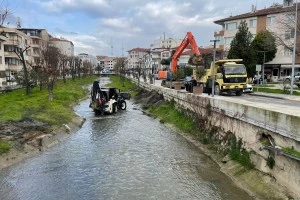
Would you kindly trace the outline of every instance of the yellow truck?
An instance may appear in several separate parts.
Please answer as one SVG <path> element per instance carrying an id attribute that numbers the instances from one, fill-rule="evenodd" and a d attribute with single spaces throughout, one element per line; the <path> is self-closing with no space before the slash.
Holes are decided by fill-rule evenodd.
<path id="1" fill-rule="evenodd" d="M 214 90 L 216 95 L 220 95 L 224 93 L 231 94 L 229 93 L 234 93 L 238 96 L 242 95 L 247 83 L 247 73 L 246 68 L 244 64 L 242 64 L 243 59 L 223 59 L 225 60 L 221 60 L 215 61 L 214 72 Z M 203 92 L 207 91 L 206 85 L 208 78 L 212 78 L 213 62 L 212 62 L 210 67 L 209 69 L 205 69 L 206 71 L 205 75 L 198 80 L 197 81 L 196 69 L 194 69 L 193 74 L 193 76 L 196 80 L 198 85 L 203 87 Z"/>

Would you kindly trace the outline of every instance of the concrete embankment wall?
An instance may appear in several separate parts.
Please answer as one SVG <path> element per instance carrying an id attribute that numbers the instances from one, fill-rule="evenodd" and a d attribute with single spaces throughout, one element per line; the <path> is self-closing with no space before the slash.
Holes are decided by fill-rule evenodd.
<path id="1" fill-rule="evenodd" d="M 206 126 L 216 126 L 220 131 L 219 135 L 226 137 L 226 133 L 230 132 L 234 133 L 236 137 L 242 139 L 244 148 L 251 152 L 251 161 L 255 164 L 255 168 L 261 171 L 269 174 L 275 178 L 277 182 L 300 197 L 300 162 L 297 158 L 293 158 L 281 153 L 282 151 L 278 150 L 277 147 L 286 147 L 293 148 L 300 153 L 300 116 L 289 114 L 287 110 L 283 111 L 269 106 L 266 102 L 260 103 L 250 103 L 237 98 L 235 99 L 216 96 L 212 98 L 206 94 L 196 95 L 184 92 L 156 86 L 140 82 L 140 86 L 148 90 L 154 90 L 162 94 L 166 100 L 174 100 L 179 107 L 192 111 L 203 117 L 206 121 Z M 273 144 L 274 149 L 266 149 L 263 144 L 262 139 L 269 139 Z M 271 157 L 275 160 L 275 164 L 272 170 L 267 164 L 267 158 Z"/>

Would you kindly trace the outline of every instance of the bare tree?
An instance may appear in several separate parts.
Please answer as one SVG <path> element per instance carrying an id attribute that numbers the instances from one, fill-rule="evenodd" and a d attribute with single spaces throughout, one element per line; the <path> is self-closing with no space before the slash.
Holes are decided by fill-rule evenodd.
<path id="1" fill-rule="evenodd" d="M 7 24 L 11 23 L 7 20 L 11 19 L 9 20 L 15 19 L 14 14 L 13 16 L 13 11 L 10 9 L 5 5 L 5 1 L 3 0 L 0 3 L 0 24 L 2 27 L 5 23 L 6 22 Z"/>
<path id="2" fill-rule="evenodd" d="M 76 75 L 75 61 L 75 57 L 73 56 L 69 56 L 68 58 L 69 68 L 72 79 L 73 81 L 75 79 Z"/>
<path id="3" fill-rule="evenodd" d="M 77 74 L 77 75 L 80 79 L 81 70 L 82 60 L 77 56 L 75 57 L 74 58 L 74 62 L 75 74 Z"/>
<path id="4" fill-rule="evenodd" d="M 26 88 L 26 95 L 30 95 L 31 85 L 29 78 L 28 70 L 27 66 L 27 62 L 25 58 L 27 50 L 31 47 L 25 44 L 25 39 L 20 36 L 17 34 L 12 34 L 13 44 L 15 54 L 17 55 L 21 63 L 22 63 L 24 76 L 24 84 Z"/>
<path id="5" fill-rule="evenodd" d="M 57 48 L 53 46 L 52 47 L 50 43 L 47 43 L 43 46 L 42 51 L 42 57 L 44 61 L 45 66 L 43 71 L 46 75 L 47 86 L 48 92 L 48 97 L 49 101 L 52 101 L 53 99 L 53 89 L 59 75 L 59 66 L 61 55 L 60 50 Z"/>
<path id="6" fill-rule="evenodd" d="M 126 58 L 122 57 L 121 58 L 117 58 L 117 61 L 115 65 L 114 66 L 115 73 L 119 75 L 120 79 L 121 82 L 124 87 L 125 77 L 125 72 L 126 74 L 125 70 L 126 62 L 127 64 Z"/>
<path id="7" fill-rule="evenodd" d="M 89 74 L 91 75 L 93 73 L 92 64 L 90 61 L 86 60 L 85 59 L 82 63 L 82 71 L 84 76 L 85 76 Z"/>
<path id="8" fill-rule="evenodd" d="M 276 25 L 272 25 L 271 28 L 267 28 L 272 34 L 276 39 L 276 45 L 278 46 L 282 46 L 286 49 L 288 49 L 291 51 L 293 51 L 294 42 L 294 38 L 295 30 L 297 34 L 298 33 L 300 32 L 300 28 L 299 11 L 296 11 L 298 12 L 297 26 L 296 24 L 296 20 L 295 16 L 296 12 L 295 4 L 293 6 L 285 7 L 282 13 L 278 14 L 276 18 L 272 18 L 272 17 L 269 18 L 270 22 L 268 23 L 272 23 L 272 19 L 276 21 Z M 296 55 L 300 55 L 300 50 L 296 48 Z M 299 10 L 299 4 L 298 6 L 298 10 Z M 296 31 L 295 29 L 296 26 Z"/>
<path id="9" fill-rule="evenodd" d="M 67 68 L 68 62 L 69 60 L 67 55 L 63 54 L 60 55 L 60 60 L 59 65 L 60 63 L 60 70 L 59 68 L 60 74 L 63 78 L 63 82 L 66 83 L 66 75 L 68 70 Z"/>

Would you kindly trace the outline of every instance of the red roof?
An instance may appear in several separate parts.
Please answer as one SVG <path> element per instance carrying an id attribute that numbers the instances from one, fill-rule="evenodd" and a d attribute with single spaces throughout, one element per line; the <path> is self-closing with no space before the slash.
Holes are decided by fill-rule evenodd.
<path id="1" fill-rule="evenodd" d="M 201 55 L 202 54 L 212 54 L 213 52 L 213 50 L 212 49 L 198 48 Z M 184 52 L 183 51 L 182 55 L 192 55 L 195 53 L 191 50 L 188 50 Z"/>
<path id="2" fill-rule="evenodd" d="M 129 52 L 135 51 L 138 52 L 150 52 L 150 49 L 148 48 L 138 48 L 140 47 L 136 48 L 126 51 Z"/>
<path id="3" fill-rule="evenodd" d="M 259 10 L 252 12 L 241 14 L 242 15 L 231 16 L 227 18 L 221 19 L 213 22 L 220 25 L 227 21 L 241 19 L 250 18 L 248 17 L 253 17 L 264 16 L 272 14 L 288 12 L 296 10 L 295 9 L 295 5 L 291 6 L 288 6 L 278 5 L 276 6 L 272 6 L 268 8 L 260 10 Z M 298 5 L 298 10 L 299 8 L 299 3 Z"/>

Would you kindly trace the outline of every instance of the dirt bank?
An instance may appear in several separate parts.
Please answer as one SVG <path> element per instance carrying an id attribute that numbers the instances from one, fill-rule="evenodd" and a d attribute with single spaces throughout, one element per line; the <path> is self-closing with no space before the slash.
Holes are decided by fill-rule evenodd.
<path id="1" fill-rule="evenodd" d="M 165 124 L 174 129 L 174 132 L 178 132 L 180 134 L 185 138 L 196 146 L 213 160 L 220 166 L 220 170 L 224 173 L 231 178 L 236 185 L 244 190 L 256 199 L 297 199 L 294 194 L 291 194 L 285 187 L 278 184 L 274 178 L 255 169 L 249 169 L 242 166 L 235 161 L 231 160 L 229 156 L 221 157 L 219 153 L 214 150 L 212 150 L 209 146 L 204 144 L 197 138 L 194 135 L 181 132 L 182 131 L 175 130 L 176 129 L 173 125 Z M 158 105 L 163 101 L 164 103 L 163 96 L 154 91 L 150 92 L 146 90 L 142 89 L 137 95 L 135 99 L 137 104 L 140 104 L 143 109 L 147 109 L 151 105 L 155 104 Z M 147 112 L 147 110 L 144 111 Z"/>
<path id="2" fill-rule="evenodd" d="M 9 141 L 11 145 L 11 149 L 6 153 L 0 154 L 0 169 L 7 167 L 12 165 L 36 154 L 43 150 L 52 146 L 65 139 L 73 132 L 77 131 L 81 127 L 85 120 L 85 119 L 79 117 L 75 117 L 70 123 L 64 125 L 60 128 L 56 130 L 52 131 L 49 125 L 41 122 L 26 118 L 19 121 L 0 122 L 0 140 Z"/>

